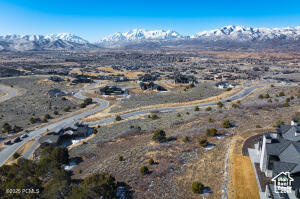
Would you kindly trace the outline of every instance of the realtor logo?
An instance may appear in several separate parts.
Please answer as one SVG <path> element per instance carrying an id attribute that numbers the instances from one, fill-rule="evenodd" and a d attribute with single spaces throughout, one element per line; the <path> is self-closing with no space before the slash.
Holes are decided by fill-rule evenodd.
<path id="1" fill-rule="evenodd" d="M 274 183 L 274 189 L 275 193 L 291 193 L 291 187 L 292 189 L 291 182 L 295 180 L 294 179 L 290 177 L 290 173 L 288 172 L 281 172 L 281 173 L 274 177 L 272 180 Z"/>

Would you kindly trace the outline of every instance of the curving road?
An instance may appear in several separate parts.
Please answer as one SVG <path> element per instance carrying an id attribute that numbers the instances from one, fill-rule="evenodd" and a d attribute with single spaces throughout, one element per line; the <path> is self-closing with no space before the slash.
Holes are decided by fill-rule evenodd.
<path id="1" fill-rule="evenodd" d="M 67 124 L 79 119 L 96 113 L 100 111 L 109 106 L 109 102 L 108 101 L 96 98 L 93 98 L 93 102 L 94 101 L 101 104 L 101 105 L 91 110 L 85 112 L 60 121 L 46 126 L 34 131 L 30 132 L 28 137 L 19 142 L 12 145 L 8 146 L 0 152 L 0 166 L 7 161 L 9 157 L 15 153 L 22 145 L 30 140 L 34 139 L 35 141 L 31 147 L 24 153 L 23 157 L 27 159 L 38 146 L 38 140 L 41 134 L 47 131 L 47 129 L 54 129 L 61 128 Z M 153 112 L 154 111 L 172 111 L 181 109 L 186 108 L 192 108 L 196 106 L 201 107 L 216 105 L 218 103 L 213 101 L 212 103 L 208 103 L 196 105 L 188 106 L 171 107 L 161 108 L 156 108 L 140 111 L 138 111 L 121 115 L 122 119 L 124 119 L 144 114 Z M 224 102 L 229 100 L 231 101 L 239 99 L 246 96 L 256 89 L 263 86 L 251 86 L 253 87 L 246 88 L 242 91 L 235 95 L 219 101 Z M 97 86 L 97 82 L 87 88 L 80 91 L 74 95 L 76 97 L 80 99 L 85 99 L 85 97 L 81 94 Z M 106 119 L 95 122 L 89 123 L 89 125 L 95 125 L 109 123 L 115 121 L 115 117 L 110 118 Z"/>
<path id="2" fill-rule="evenodd" d="M 0 102 L 5 101 L 11 98 L 16 96 L 17 94 L 17 92 L 15 90 L 4 87 L 2 88 L 0 88 L 0 90 L 1 90 L 6 93 L 7 93 L 7 94 L 1 97 L 0 98 Z"/>
<path id="3" fill-rule="evenodd" d="M 50 124 L 39 129 L 31 132 L 29 133 L 27 138 L 22 139 L 22 141 L 8 146 L 0 152 L 0 166 L 9 159 L 9 157 L 15 153 L 22 145 L 31 140 L 34 139 L 35 141 L 31 147 L 25 152 L 24 157 L 24 158 L 28 158 L 33 151 L 37 148 L 38 144 L 38 140 L 40 137 L 40 135 L 48 130 L 61 128 L 65 126 L 66 124 L 71 123 L 75 120 L 78 120 L 82 118 L 96 113 L 104 109 L 109 106 L 109 102 L 105 100 L 99 99 L 94 98 L 93 100 L 96 102 L 101 103 L 100 106 L 99 106 L 94 109 L 75 115 L 52 124 Z M 74 96 L 80 99 L 84 99 L 87 98 L 83 96 L 82 93 L 97 86 L 97 82 L 93 84 L 87 88 L 80 91 L 75 94 Z"/>

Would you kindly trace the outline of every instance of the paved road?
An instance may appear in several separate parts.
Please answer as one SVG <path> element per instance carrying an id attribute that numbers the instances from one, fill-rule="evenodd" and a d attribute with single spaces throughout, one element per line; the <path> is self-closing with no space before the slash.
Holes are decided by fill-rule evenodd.
<path id="1" fill-rule="evenodd" d="M 15 90 L 11 89 L 4 87 L 6 88 L 2 87 L 4 88 L 0 88 L 0 90 L 4 91 L 5 93 L 9 93 L 5 95 L 1 97 L 0 98 L 0 102 L 5 101 L 17 95 L 17 92 Z"/>
<path id="2" fill-rule="evenodd" d="M 150 109 L 139 111 L 129 113 L 122 115 L 121 116 L 122 119 L 124 119 L 140 115 L 153 112 L 160 111 L 173 111 L 183 109 L 187 109 L 197 107 L 195 106 L 201 107 L 212 106 L 217 104 L 219 102 L 211 102 L 213 103 L 208 103 L 196 105 L 184 106 L 173 107 L 157 108 Z M 249 94 L 254 90 L 263 86 L 251 86 L 253 87 L 246 88 L 242 91 L 235 95 L 222 100 L 219 100 L 223 103 L 227 102 L 228 101 L 233 101 L 241 98 L 248 95 Z M 109 123 L 115 121 L 115 118 L 107 118 L 109 119 L 101 120 L 96 122 L 88 123 L 91 125 L 95 125 Z"/>
<path id="3" fill-rule="evenodd" d="M 48 125 L 44 127 L 30 133 L 30 136 L 24 139 L 20 142 L 9 146 L 0 152 L 0 166 L 12 155 L 19 149 L 22 145 L 30 140 L 35 139 L 34 143 L 24 154 L 23 158 L 28 158 L 32 153 L 38 146 L 38 139 L 42 133 L 46 131 L 51 129 L 62 128 L 65 124 L 70 123 L 74 120 L 78 120 L 79 119 L 96 113 L 100 111 L 109 106 L 109 102 L 105 100 L 95 98 L 92 100 L 102 104 L 94 109 L 71 117 L 60 121 L 56 123 Z M 218 102 L 214 102 L 210 103 L 188 106 L 172 107 L 161 108 L 157 108 L 134 112 L 122 115 L 121 114 L 121 118 L 124 119 L 144 114 L 153 112 L 154 111 L 172 111 L 187 108 L 192 108 L 196 106 L 201 107 L 216 105 Z M 226 99 L 220 100 L 221 102 L 225 102 L 229 100 L 231 101 L 242 98 L 242 97 L 246 96 L 250 93 L 257 88 L 261 87 L 263 86 L 251 86 L 253 87 L 246 88 L 242 91 L 237 94 Z M 95 125 L 108 123 L 112 122 L 116 119 L 114 117 L 102 120 L 96 122 L 88 123 L 91 125 Z M 98 84 L 96 83 L 89 87 L 75 94 L 75 97 L 82 99 L 86 98 L 81 94 L 84 92 L 95 87 Z"/>
<path id="4" fill-rule="evenodd" d="M 50 130 L 54 129 L 61 128 L 66 125 L 66 124 L 71 123 L 75 120 L 78 120 L 85 117 L 96 113 L 100 111 L 109 106 L 109 102 L 105 100 L 99 99 L 94 99 L 93 98 L 94 102 L 101 103 L 100 106 L 96 107 L 97 108 L 69 117 L 71 118 L 64 119 L 60 121 L 46 126 L 34 131 L 30 132 L 28 137 L 24 139 L 20 142 L 10 145 L 4 149 L 0 152 L 0 165 L 1 165 L 12 155 L 25 143 L 33 139 L 35 140 L 34 144 L 25 152 L 24 157 L 27 158 L 29 157 L 31 153 L 35 150 L 38 145 L 38 140 L 41 134 L 45 132 L 49 129 Z M 95 87 L 99 83 L 96 83 L 91 85 L 91 86 L 76 93 L 74 96 L 80 99 L 85 99 L 85 97 L 81 93 L 85 92 L 90 89 Z"/>

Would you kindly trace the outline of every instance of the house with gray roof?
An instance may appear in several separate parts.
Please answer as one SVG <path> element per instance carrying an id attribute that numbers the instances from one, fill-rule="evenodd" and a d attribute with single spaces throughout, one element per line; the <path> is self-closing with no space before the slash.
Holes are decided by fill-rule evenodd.
<path id="1" fill-rule="evenodd" d="M 91 134 L 93 129 L 88 126 L 88 124 L 82 123 L 75 121 L 74 122 L 68 123 L 53 129 L 48 133 L 44 136 L 39 139 L 39 142 L 42 147 L 50 145 L 55 146 L 59 145 L 65 141 L 68 140 L 79 137 L 86 137 Z"/>
<path id="2" fill-rule="evenodd" d="M 257 153 L 260 157 L 259 167 L 261 171 L 268 178 L 273 178 L 283 172 L 289 172 L 290 176 L 295 180 L 292 183 L 293 194 L 280 194 L 274 193 L 274 184 L 268 184 L 266 188 L 266 192 L 268 197 L 275 198 L 298 198 L 295 196 L 295 192 L 299 192 L 300 188 L 300 125 L 293 120 L 290 125 L 282 125 L 274 132 L 268 132 L 264 134 L 258 142 Z"/>

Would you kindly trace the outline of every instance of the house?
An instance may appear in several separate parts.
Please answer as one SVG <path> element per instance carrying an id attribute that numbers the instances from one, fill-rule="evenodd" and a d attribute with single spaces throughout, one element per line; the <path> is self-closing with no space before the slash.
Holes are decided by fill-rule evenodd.
<path id="1" fill-rule="evenodd" d="M 174 76 L 174 81 L 176 85 L 176 83 L 185 84 L 198 83 L 198 82 L 194 76 L 190 75 L 189 76 L 180 74 L 181 73 L 175 73 Z"/>
<path id="2" fill-rule="evenodd" d="M 83 75 L 77 75 L 77 74 L 73 77 L 75 77 L 74 81 L 73 79 L 71 83 L 73 84 L 82 83 L 93 83 L 93 80 Z"/>
<path id="3" fill-rule="evenodd" d="M 159 74 L 153 74 L 153 75 L 148 73 L 144 75 L 140 75 L 138 79 L 140 80 L 138 81 L 146 82 L 150 82 L 155 81 L 159 78 Z"/>
<path id="4" fill-rule="evenodd" d="M 54 82 L 61 82 L 65 80 L 61 77 L 57 76 L 50 76 L 48 79 Z"/>
<path id="5" fill-rule="evenodd" d="M 48 146 L 56 146 L 62 143 L 62 139 L 60 135 L 44 135 L 46 136 L 42 136 L 41 139 L 40 137 L 38 141 L 41 146 L 41 147 Z"/>
<path id="6" fill-rule="evenodd" d="M 82 123 L 75 121 L 74 122 L 68 123 L 53 129 L 48 133 L 44 136 L 39 139 L 39 142 L 42 147 L 51 145 L 52 146 L 56 146 L 62 144 L 64 141 L 79 137 L 86 137 L 91 134 L 93 129 L 88 126 L 88 124 Z"/>
<path id="7" fill-rule="evenodd" d="M 263 134 L 257 145 L 256 151 L 259 157 L 259 169 L 267 178 L 271 178 L 276 179 L 275 177 L 283 172 L 286 173 L 287 171 L 289 175 L 293 180 L 291 185 L 292 193 L 279 194 L 278 198 L 279 197 L 288 198 L 294 198 L 295 192 L 299 192 L 300 188 L 300 126 L 295 120 L 291 120 L 291 125 L 282 125 L 278 128 L 276 132 L 268 132 Z M 276 187 L 274 187 L 274 184 L 268 184 L 266 188 L 266 193 L 267 197 L 272 196 L 277 196 Z"/>
<path id="8" fill-rule="evenodd" d="M 99 89 L 102 96 L 103 95 L 123 95 L 125 93 L 125 89 L 124 91 L 123 89 L 116 86 L 112 86 L 106 85 L 108 86 L 102 87 Z"/>
<path id="9" fill-rule="evenodd" d="M 228 82 L 226 82 L 222 81 L 217 83 L 214 85 L 218 88 L 224 89 L 225 88 L 235 88 L 236 85 L 232 83 Z"/>
<path id="10" fill-rule="evenodd" d="M 163 87 L 159 85 L 154 83 L 151 81 L 150 83 L 146 83 L 142 82 L 139 83 L 141 89 L 144 90 L 150 90 L 148 89 L 153 90 L 162 91 L 166 91 L 168 90 Z"/>
<path id="11" fill-rule="evenodd" d="M 49 98 L 54 98 L 62 96 L 66 96 L 67 94 L 59 89 L 55 88 L 56 89 L 52 89 L 48 91 L 48 94 Z"/>

